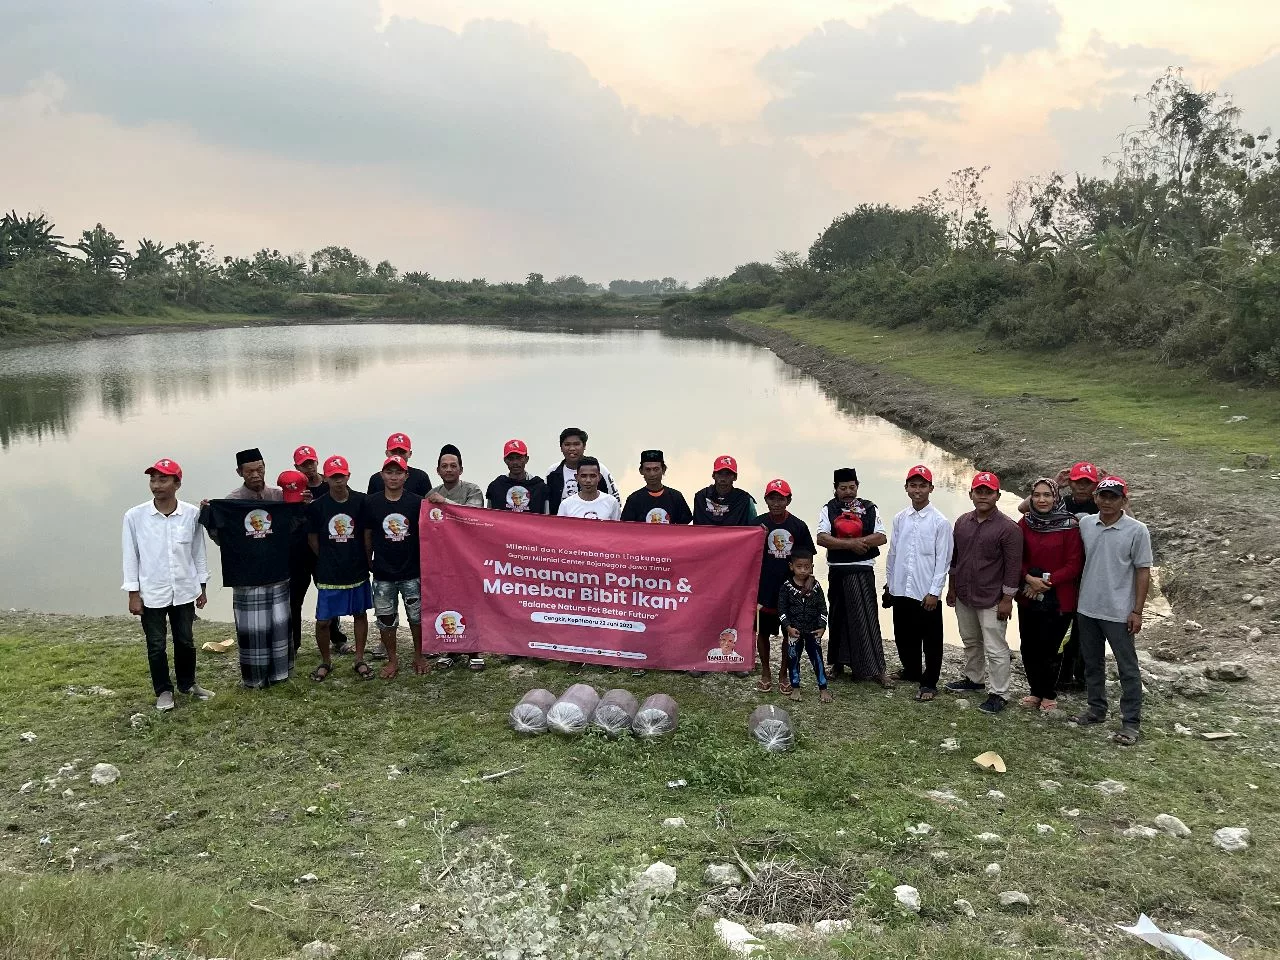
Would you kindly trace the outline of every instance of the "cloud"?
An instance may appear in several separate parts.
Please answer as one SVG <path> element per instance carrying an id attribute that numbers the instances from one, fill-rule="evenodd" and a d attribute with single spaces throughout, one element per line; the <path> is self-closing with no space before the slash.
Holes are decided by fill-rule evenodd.
<path id="1" fill-rule="evenodd" d="M 986 9 L 967 22 L 929 18 L 904 5 L 893 6 L 858 28 L 845 21 L 829 21 L 792 46 L 771 50 L 759 63 L 758 72 L 779 94 L 765 109 L 764 119 L 775 132 L 791 134 L 834 132 L 857 125 L 864 115 L 902 110 L 904 97 L 942 93 L 978 80 L 990 66 L 1008 55 L 1054 46 L 1062 18 L 1050 4 L 1036 0 L 1015 0 L 1008 12 Z"/>

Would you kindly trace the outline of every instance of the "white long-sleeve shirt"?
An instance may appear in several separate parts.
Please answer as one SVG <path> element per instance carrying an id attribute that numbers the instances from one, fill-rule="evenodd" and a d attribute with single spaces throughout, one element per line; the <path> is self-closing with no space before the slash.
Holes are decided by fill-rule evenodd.
<path id="1" fill-rule="evenodd" d="M 953 532 L 950 521 L 931 504 L 918 511 L 911 506 L 898 512 L 893 519 L 886 569 L 886 581 L 890 595 L 922 601 L 926 595 L 942 596 L 954 548 Z"/>
<path id="2" fill-rule="evenodd" d="M 127 511 L 124 516 L 122 533 L 123 575 L 122 591 L 139 591 L 144 607 L 163 608 L 193 602 L 209 579 L 204 532 L 198 522 L 199 508 L 179 500 L 176 508 L 168 517 L 157 510 L 150 500 Z"/>
<path id="3" fill-rule="evenodd" d="M 820 511 L 816 526 L 816 534 L 826 534 L 834 536 L 831 519 L 826 504 Z M 833 563 L 828 559 L 828 568 L 861 567 L 874 567 L 875 557 L 863 560 L 853 561 L 846 563 Z M 873 531 L 864 531 L 864 536 L 887 533 L 883 521 L 883 516 L 877 507 Z"/>

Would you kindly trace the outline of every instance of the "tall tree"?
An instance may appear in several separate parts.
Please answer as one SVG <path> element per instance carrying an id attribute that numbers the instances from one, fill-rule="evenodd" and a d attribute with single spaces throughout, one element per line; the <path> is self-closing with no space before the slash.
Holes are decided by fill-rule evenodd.
<path id="1" fill-rule="evenodd" d="M 838 216 L 809 248 L 808 265 L 822 272 L 858 268 L 877 261 L 887 261 L 907 269 L 929 262 L 944 254 L 947 247 L 946 224 L 941 214 L 921 203 L 907 210 L 886 205 L 863 204 L 849 212 Z"/>
<path id="2" fill-rule="evenodd" d="M 139 243 L 137 250 L 127 264 L 127 273 L 128 277 L 151 275 L 164 272 L 170 268 L 169 257 L 174 253 L 174 248 L 166 246 L 161 242 L 143 238 Z"/>

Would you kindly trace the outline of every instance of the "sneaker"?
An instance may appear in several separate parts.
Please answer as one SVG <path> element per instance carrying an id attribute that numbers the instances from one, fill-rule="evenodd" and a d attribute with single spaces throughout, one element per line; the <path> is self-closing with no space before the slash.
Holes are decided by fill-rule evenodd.
<path id="1" fill-rule="evenodd" d="M 988 713 L 994 714 L 1002 712 L 1006 705 L 1006 699 L 996 694 L 990 694 L 983 703 L 979 705 L 978 709 Z"/>
<path id="2" fill-rule="evenodd" d="M 380 641 L 376 641 L 369 648 L 366 655 L 367 659 L 384 660 L 387 656 L 384 644 Z"/>
<path id="3" fill-rule="evenodd" d="M 468 666 L 471 671 L 482 671 L 485 667 L 485 658 L 478 656 L 472 656 L 469 660 Z"/>
<path id="4" fill-rule="evenodd" d="M 187 690 L 182 691 L 183 694 L 191 696 L 200 701 L 207 701 L 211 699 L 215 696 L 215 692 L 202 687 L 197 683 Z"/>
<path id="5" fill-rule="evenodd" d="M 958 693 L 980 691 L 985 689 L 985 684 L 975 682 L 963 676 L 961 679 L 947 683 L 944 688 L 949 692 Z"/>
<path id="6" fill-rule="evenodd" d="M 157 696 L 155 707 L 157 711 L 166 712 L 174 709 L 174 697 L 172 691 L 166 691 Z"/>

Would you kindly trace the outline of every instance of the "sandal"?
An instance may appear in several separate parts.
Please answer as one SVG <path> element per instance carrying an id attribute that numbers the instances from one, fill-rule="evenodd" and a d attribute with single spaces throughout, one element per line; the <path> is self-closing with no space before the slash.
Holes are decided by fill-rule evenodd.
<path id="1" fill-rule="evenodd" d="M 1085 712 L 1071 719 L 1079 726 L 1082 727 L 1100 724 L 1105 722 L 1105 717 L 1094 714 L 1089 712 Z"/>
<path id="2" fill-rule="evenodd" d="M 310 675 L 310 680 L 317 682 L 323 682 L 332 671 L 332 666 L 328 663 L 321 663 Z"/>
<path id="3" fill-rule="evenodd" d="M 768 693 L 772 692 L 773 686 L 770 679 L 763 677 L 757 681 L 756 691 L 760 693 Z"/>
<path id="4" fill-rule="evenodd" d="M 332 650 L 335 655 L 342 656 L 350 655 L 354 654 L 354 646 L 350 643 L 342 643 L 340 644 L 334 644 Z"/>
<path id="5" fill-rule="evenodd" d="M 936 698 L 937 692 L 935 689 L 924 688 L 920 688 L 914 699 L 919 702 L 931 702 Z"/>
<path id="6" fill-rule="evenodd" d="M 1140 737 L 1140 732 L 1135 728 L 1123 728 L 1112 735 L 1112 741 L 1117 744 L 1123 746 L 1132 746 L 1136 744 Z"/>
<path id="7" fill-rule="evenodd" d="M 365 660 L 358 660 L 354 665 L 354 670 L 359 679 L 364 680 L 369 680 L 373 679 L 373 670 Z"/>

